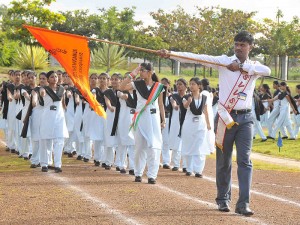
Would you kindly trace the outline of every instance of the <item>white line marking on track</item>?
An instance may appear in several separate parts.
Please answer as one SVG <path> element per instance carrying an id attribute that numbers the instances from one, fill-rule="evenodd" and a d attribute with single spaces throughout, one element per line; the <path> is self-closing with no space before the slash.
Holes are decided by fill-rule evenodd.
<path id="1" fill-rule="evenodd" d="M 70 183 L 67 178 L 59 176 L 57 176 L 53 174 L 48 174 L 51 179 L 58 181 L 68 188 L 74 191 L 78 194 L 83 198 L 90 201 L 92 203 L 98 207 L 104 209 L 106 212 L 107 213 L 120 220 L 127 224 L 132 225 L 141 225 L 143 224 L 139 222 L 124 215 L 123 212 L 117 210 L 113 208 L 98 198 L 94 197 L 82 189 L 74 185 L 70 184 Z"/>
<path id="2" fill-rule="evenodd" d="M 274 184 L 266 183 L 255 182 L 256 185 L 260 185 L 271 186 L 282 188 L 289 188 L 296 189 L 300 189 L 300 187 L 296 186 L 292 186 L 288 185 L 289 186 L 276 184 L 272 183 Z"/>
<path id="3" fill-rule="evenodd" d="M 204 201 L 194 197 L 190 196 L 186 194 L 172 189 L 160 184 L 156 184 L 155 187 L 156 187 L 167 192 L 174 194 L 188 200 L 193 201 L 200 204 L 207 206 L 207 207 L 212 209 L 216 209 L 216 204 L 214 204 L 210 202 Z M 245 220 L 249 222 L 258 224 L 262 225 L 266 225 L 267 224 L 258 219 L 247 217 L 241 216 L 235 213 L 229 212 L 230 213 L 225 213 L 228 214 L 234 215 L 238 218 Z"/>
<path id="4" fill-rule="evenodd" d="M 288 204 L 293 205 L 299 207 L 300 207 L 300 203 L 296 202 L 273 195 L 257 191 L 253 190 L 251 190 L 251 193 L 258 195 L 275 200 Z M 204 177 L 202 178 L 215 183 L 215 178 L 211 177 L 204 176 Z M 237 189 L 239 188 L 238 185 L 232 184 L 232 187 Z"/>

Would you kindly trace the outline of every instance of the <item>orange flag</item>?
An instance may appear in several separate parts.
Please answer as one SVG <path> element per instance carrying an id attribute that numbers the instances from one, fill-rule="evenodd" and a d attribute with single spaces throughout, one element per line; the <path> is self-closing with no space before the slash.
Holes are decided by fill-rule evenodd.
<path id="1" fill-rule="evenodd" d="M 58 61 L 66 71 L 76 86 L 87 101 L 97 114 L 105 118 L 106 118 L 106 114 L 102 106 L 98 102 L 90 90 L 89 79 L 88 72 L 89 74 L 90 58 L 90 51 L 88 47 L 88 38 L 86 37 L 60 32 L 50 30 L 26 25 L 23 25 L 39 42 L 52 56 L 58 60 Z"/>

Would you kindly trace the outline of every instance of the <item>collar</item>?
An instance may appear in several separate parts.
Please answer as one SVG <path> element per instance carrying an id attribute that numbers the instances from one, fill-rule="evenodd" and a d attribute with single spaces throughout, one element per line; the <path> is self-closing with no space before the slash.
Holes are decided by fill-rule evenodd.
<path id="1" fill-rule="evenodd" d="M 239 63 L 241 63 L 240 60 L 235 56 L 237 55 L 235 55 L 231 56 L 232 63 L 234 61 L 235 61 Z M 245 61 L 244 63 L 247 63 L 249 60 L 249 56 Z"/>

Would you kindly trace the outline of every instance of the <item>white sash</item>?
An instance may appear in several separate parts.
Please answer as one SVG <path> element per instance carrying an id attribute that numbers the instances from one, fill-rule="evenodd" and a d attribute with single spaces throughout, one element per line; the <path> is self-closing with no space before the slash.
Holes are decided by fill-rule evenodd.
<path id="1" fill-rule="evenodd" d="M 238 95 L 241 91 L 242 93 L 246 88 L 251 78 L 251 76 L 247 74 L 247 73 L 243 71 L 240 75 L 224 105 L 219 102 L 218 107 L 218 115 L 219 115 L 216 133 L 216 146 L 222 150 L 223 150 L 223 145 L 226 128 L 231 129 L 235 124 L 238 125 L 232 118 L 230 114 L 230 113 L 239 100 Z"/>

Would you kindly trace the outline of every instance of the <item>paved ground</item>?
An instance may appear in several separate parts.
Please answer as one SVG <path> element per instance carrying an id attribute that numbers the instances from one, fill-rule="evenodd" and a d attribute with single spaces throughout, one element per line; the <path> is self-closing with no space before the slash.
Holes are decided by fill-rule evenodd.
<path id="1" fill-rule="evenodd" d="M 236 167 L 234 164 L 233 177 L 232 202 L 231 206 L 233 210 L 229 213 L 220 213 L 216 208 L 214 200 L 216 195 L 215 180 L 215 163 L 214 159 L 208 159 L 203 178 L 187 177 L 181 172 L 174 172 L 160 168 L 157 185 L 147 185 L 145 176 L 142 183 L 133 183 L 134 177 L 127 174 L 123 175 L 114 170 L 108 171 L 98 167 L 94 167 L 92 163 L 79 162 L 74 159 L 64 158 L 63 174 L 56 174 L 52 171 L 43 174 L 39 169 L 26 169 L 30 166 L 25 161 L 22 171 L 16 171 L 14 164 L 1 169 L 7 171 L 0 173 L 0 224 L 117 224 L 224 224 L 300 224 L 300 178 L 299 173 L 278 172 L 270 171 L 254 170 L 251 205 L 256 214 L 252 217 L 248 218 L 233 213 L 238 193 L 236 171 Z M 17 156 L 6 152 L 1 147 L 0 155 L 16 160 Z"/>

